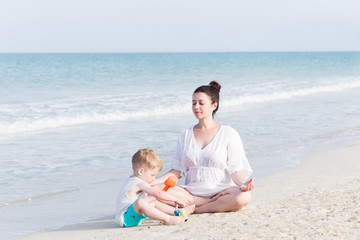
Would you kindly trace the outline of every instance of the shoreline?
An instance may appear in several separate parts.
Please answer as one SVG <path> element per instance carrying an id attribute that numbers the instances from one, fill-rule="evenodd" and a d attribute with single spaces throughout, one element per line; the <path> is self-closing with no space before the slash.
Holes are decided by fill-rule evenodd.
<path id="1" fill-rule="evenodd" d="M 176 226 L 165 226 L 154 220 L 146 221 L 141 227 L 127 228 L 119 228 L 115 222 L 112 216 L 65 227 L 55 231 L 34 234 L 18 239 L 23 240 L 45 240 L 50 239 L 55 240 L 66 239 L 71 240 L 94 239 L 98 240 L 135 238 L 161 239 L 281 239 L 357 239 L 360 234 L 360 178 L 359 174 L 360 170 L 360 141 L 358 140 L 335 149 L 314 153 L 304 159 L 300 164 L 293 168 L 278 172 L 255 181 L 255 188 L 252 192 L 253 198 L 249 205 L 239 212 L 231 213 L 199 214 L 190 215 L 189 219 L 186 223 Z"/>

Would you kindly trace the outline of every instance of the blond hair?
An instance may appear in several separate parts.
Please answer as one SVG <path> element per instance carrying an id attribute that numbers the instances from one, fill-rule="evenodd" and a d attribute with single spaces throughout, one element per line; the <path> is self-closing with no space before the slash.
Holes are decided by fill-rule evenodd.
<path id="1" fill-rule="evenodd" d="M 159 168 L 159 171 L 163 170 L 162 169 L 162 165 L 163 165 L 162 161 L 157 154 L 153 150 L 149 149 L 140 149 L 133 155 L 132 160 L 132 165 L 134 173 L 137 170 L 142 167 L 145 168 L 145 167 L 149 169 Z"/>

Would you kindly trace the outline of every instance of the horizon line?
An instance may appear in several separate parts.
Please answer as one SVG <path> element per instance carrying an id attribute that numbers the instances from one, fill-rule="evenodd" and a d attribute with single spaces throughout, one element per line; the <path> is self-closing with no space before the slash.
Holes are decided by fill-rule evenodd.
<path id="1" fill-rule="evenodd" d="M 356 53 L 360 52 L 360 50 L 306 50 L 302 51 L 294 50 L 279 50 L 277 51 L 182 51 L 184 52 L 178 51 L 148 51 L 150 52 L 144 51 L 133 51 L 125 52 L 127 51 L 122 52 L 118 51 L 110 52 L 106 51 L 102 51 L 76 52 L 77 51 L 71 52 L 56 52 L 58 51 L 40 52 L 0 52 L 0 54 L 186 54 L 209 53 Z"/>

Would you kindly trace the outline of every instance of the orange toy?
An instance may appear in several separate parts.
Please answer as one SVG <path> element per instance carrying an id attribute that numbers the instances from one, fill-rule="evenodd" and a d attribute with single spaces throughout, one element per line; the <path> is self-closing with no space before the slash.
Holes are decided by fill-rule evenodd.
<path id="1" fill-rule="evenodd" d="M 164 191 L 166 192 L 169 188 L 171 188 L 175 186 L 178 180 L 178 178 L 174 176 L 171 176 L 167 178 L 164 184 L 165 184 L 165 186 L 163 190 Z"/>

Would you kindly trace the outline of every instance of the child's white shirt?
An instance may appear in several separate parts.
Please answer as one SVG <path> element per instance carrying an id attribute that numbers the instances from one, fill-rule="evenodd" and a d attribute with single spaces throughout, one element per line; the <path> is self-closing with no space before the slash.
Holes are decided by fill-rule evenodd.
<path id="1" fill-rule="evenodd" d="M 116 210 L 115 219 L 117 223 L 121 226 L 123 226 L 123 220 L 124 214 L 127 210 L 135 201 L 141 197 L 145 197 L 148 195 L 140 190 L 137 194 L 129 194 L 133 188 L 137 185 L 142 182 L 146 184 L 148 184 L 147 183 L 140 179 L 136 177 L 129 177 L 122 187 L 118 195 L 116 203 Z"/>

